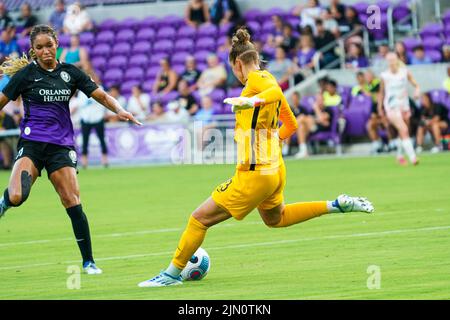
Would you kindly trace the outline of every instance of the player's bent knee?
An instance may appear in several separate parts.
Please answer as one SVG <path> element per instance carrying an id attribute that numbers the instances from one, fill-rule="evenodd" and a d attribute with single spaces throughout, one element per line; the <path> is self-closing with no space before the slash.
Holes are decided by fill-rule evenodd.
<path id="1" fill-rule="evenodd" d="M 68 208 L 76 206 L 80 204 L 80 199 L 78 195 L 76 194 L 64 194 L 60 196 L 61 200 L 62 203 L 65 208 Z"/>

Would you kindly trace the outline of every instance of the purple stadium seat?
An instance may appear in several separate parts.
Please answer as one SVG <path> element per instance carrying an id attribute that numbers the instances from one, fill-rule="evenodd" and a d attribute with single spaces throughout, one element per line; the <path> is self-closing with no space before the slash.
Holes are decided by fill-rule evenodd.
<path id="1" fill-rule="evenodd" d="M 420 32 L 419 32 L 422 39 L 428 37 L 432 36 L 439 37 L 443 32 L 443 26 L 439 23 L 429 23 L 425 25 Z"/>
<path id="2" fill-rule="evenodd" d="M 445 26 L 446 25 L 450 25 L 450 9 L 449 9 L 445 11 L 443 15 L 442 20 Z"/>
<path id="3" fill-rule="evenodd" d="M 209 67 L 208 66 L 206 63 L 197 63 L 197 69 L 201 72 L 202 72 Z"/>
<path id="4" fill-rule="evenodd" d="M 178 29 L 176 37 L 178 38 L 176 39 L 191 39 L 195 38 L 197 32 L 196 28 L 195 28 L 191 26 L 183 26 Z"/>
<path id="5" fill-rule="evenodd" d="M 193 52 L 194 50 L 194 41 L 191 39 L 185 38 L 187 39 L 180 39 L 175 42 L 174 49 L 177 52 L 181 51 L 188 52 Z"/>
<path id="6" fill-rule="evenodd" d="M 245 20 L 249 21 L 252 20 L 256 20 L 257 18 L 262 12 L 260 9 L 248 9 L 244 14 Z"/>
<path id="7" fill-rule="evenodd" d="M 117 20 L 113 19 L 107 19 L 103 21 L 97 26 L 97 27 L 100 32 L 108 30 L 108 31 L 112 31 L 116 29 L 117 23 L 118 23 Z"/>
<path id="8" fill-rule="evenodd" d="M 123 75 L 123 71 L 120 69 L 109 69 L 104 73 L 103 78 L 104 82 L 113 83 L 121 83 L 122 81 Z"/>
<path id="9" fill-rule="evenodd" d="M 134 42 L 135 38 L 135 32 L 131 29 L 123 29 L 119 31 L 118 32 L 115 37 L 115 41 L 118 42 L 127 42 L 131 43 Z"/>
<path id="10" fill-rule="evenodd" d="M 221 36 L 217 41 L 217 47 L 221 47 L 220 46 L 225 44 L 228 39 L 228 37 L 226 36 Z"/>
<path id="11" fill-rule="evenodd" d="M 159 40 L 166 40 L 164 39 L 172 40 L 174 39 L 176 35 L 176 31 L 175 28 L 168 26 L 167 26 L 159 29 L 156 35 L 156 38 Z"/>
<path id="12" fill-rule="evenodd" d="M 409 3 L 407 0 L 403 0 L 397 4 L 393 10 L 393 18 L 395 22 L 398 22 L 404 19 L 408 16 L 410 15 L 411 11 L 409 7 Z"/>
<path id="13" fill-rule="evenodd" d="M 216 44 L 214 38 L 198 38 L 195 45 L 195 50 L 200 50 L 215 51 L 216 49 Z"/>
<path id="14" fill-rule="evenodd" d="M 440 51 L 442 47 L 444 42 L 443 41 L 440 37 L 428 37 L 424 39 L 423 40 L 422 42 L 425 50 L 436 50 Z"/>
<path id="15" fill-rule="evenodd" d="M 364 115 L 369 116 L 371 112 L 372 104 L 372 98 L 368 96 L 364 95 L 357 95 L 359 96 L 352 97 L 349 104 L 348 109 L 355 109 L 360 110 Z"/>
<path id="16" fill-rule="evenodd" d="M 168 40 L 158 40 L 160 41 L 156 41 L 153 45 L 153 52 L 156 53 L 164 53 L 169 54 L 172 52 L 174 45 L 172 41 Z"/>
<path id="17" fill-rule="evenodd" d="M 343 111 L 344 118 L 346 119 L 346 124 L 344 134 L 350 137 L 360 137 L 366 135 L 366 124 L 369 118 L 368 114 L 364 112 L 364 110 L 357 108 L 350 108 Z"/>
<path id="18" fill-rule="evenodd" d="M 112 54 L 115 55 L 129 55 L 131 52 L 131 46 L 130 44 L 125 42 L 115 44 L 112 48 Z"/>
<path id="19" fill-rule="evenodd" d="M 213 114 L 218 115 L 224 114 L 227 112 L 224 110 L 223 103 L 215 102 L 214 101 L 212 106 Z"/>
<path id="20" fill-rule="evenodd" d="M 144 77 L 144 71 L 142 68 L 138 67 L 132 67 L 134 68 L 127 69 L 125 72 L 124 79 L 127 81 L 131 80 L 142 81 Z"/>
<path id="21" fill-rule="evenodd" d="M 261 27 L 261 32 L 268 33 L 274 32 L 273 31 L 275 27 L 272 21 L 270 20 L 268 20 L 264 22 Z"/>
<path id="22" fill-rule="evenodd" d="M 161 21 L 156 17 L 153 16 L 149 16 L 138 22 L 138 28 L 150 28 L 154 29 L 155 28 L 159 25 L 159 21 Z"/>
<path id="23" fill-rule="evenodd" d="M 342 102 L 345 108 L 346 107 L 349 105 L 350 101 L 352 87 L 339 85 L 337 89 L 338 93 L 340 94 L 342 98 Z"/>
<path id="24" fill-rule="evenodd" d="M 84 32 L 79 35 L 80 43 L 81 46 L 92 46 L 95 42 L 95 37 L 93 33 L 91 32 Z"/>
<path id="25" fill-rule="evenodd" d="M 186 69 L 184 64 L 173 64 L 172 69 L 174 70 L 177 75 L 181 75 L 185 70 Z"/>
<path id="26" fill-rule="evenodd" d="M 67 34 L 62 34 L 58 36 L 59 45 L 62 47 L 69 47 L 70 45 L 70 40 L 71 36 Z"/>
<path id="27" fill-rule="evenodd" d="M 140 24 L 140 22 L 138 19 L 131 17 L 123 20 L 118 23 L 119 30 L 128 29 L 137 30 Z"/>
<path id="28" fill-rule="evenodd" d="M 433 63 L 437 63 L 442 61 L 442 53 L 440 51 L 434 50 L 426 50 L 425 53 L 425 55 L 430 57 Z"/>
<path id="29" fill-rule="evenodd" d="M 222 103 L 226 96 L 225 91 L 222 89 L 214 89 L 209 95 L 212 100 L 217 103 Z"/>
<path id="30" fill-rule="evenodd" d="M 159 95 L 161 102 L 165 107 L 169 102 L 176 100 L 178 97 L 178 92 L 176 91 L 172 91 L 168 93 L 163 95 Z"/>
<path id="31" fill-rule="evenodd" d="M 110 45 L 105 43 L 100 43 L 93 47 L 92 51 L 91 52 L 91 56 L 101 56 L 106 58 L 107 57 L 110 55 L 111 49 Z"/>
<path id="32" fill-rule="evenodd" d="M 435 103 L 446 104 L 448 97 L 449 96 L 447 91 L 443 89 L 438 89 L 434 90 L 431 90 L 429 93 L 433 102 Z"/>
<path id="33" fill-rule="evenodd" d="M 146 41 L 139 41 L 141 42 L 136 42 L 133 46 L 132 50 L 133 54 L 149 54 L 151 51 L 151 46 L 150 42 Z"/>
<path id="34" fill-rule="evenodd" d="M 368 3 L 362 1 L 357 3 L 356 3 L 351 6 L 357 11 L 358 15 L 361 14 L 366 14 L 367 9 L 369 5 Z"/>
<path id="35" fill-rule="evenodd" d="M 98 56 L 91 59 L 91 63 L 94 69 L 101 71 L 104 71 L 106 67 L 107 63 L 106 57 Z"/>
<path id="36" fill-rule="evenodd" d="M 123 55 L 117 55 L 119 56 L 114 56 L 108 60 L 107 64 L 108 68 L 109 69 L 113 69 L 115 68 L 123 70 L 127 67 L 127 57 Z"/>
<path id="37" fill-rule="evenodd" d="M 186 60 L 187 57 L 190 56 L 190 52 L 184 51 L 180 51 L 182 52 L 177 52 L 171 56 L 171 63 L 176 64 L 184 64 Z"/>
<path id="38" fill-rule="evenodd" d="M 161 59 L 166 58 L 167 58 L 170 56 L 166 53 L 155 53 L 150 56 L 150 66 L 158 66 L 159 69 Z"/>
<path id="39" fill-rule="evenodd" d="M 19 38 L 17 41 L 17 43 L 22 53 L 23 52 L 28 53 L 28 52 L 30 48 L 30 41 L 28 37 L 22 37 L 24 38 Z"/>
<path id="40" fill-rule="evenodd" d="M 146 68 L 149 62 L 149 60 L 148 55 L 142 54 L 132 54 L 128 63 L 128 67 L 135 67 Z"/>
<path id="41" fill-rule="evenodd" d="M 180 16 L 176 15 L 168 15 L 161 19 L 159 23 L 160 27 L 164 27 L 168 26 L 176 28 L 179 28 L 184 22 L 184 18 Z"/>
<path id="42" fill-rule="evenodd" d="M 302 106 L 306 108 L 307 110 L 311 111 L 313 110 L 313 106 L 315 102 L 316 98 L 315 96 L 304 96 L 302 97 L 301 98 L 301 102 L 300 102 Z"/>
<path id="43" fill-rule="evenodd" d="M 223 36 L 227 35 L 232 26 L 231 22 L 226 24 L 220 25 L 219 30 L 219 36 Z"/>
<path id="44" fill-rule="evenodd" d="M 218 36 L 218 28 L 213 24 L 203 24 L 198 28 L 197 32 L 197 36 L 200 37 L 206 37 L 217 38 Z"/>
<path id="45" fill-rule="evenodd" d="M 136 41 L 151 41 L 155 39 L 155 35 L 156 35 L 154 30 L 150 28 L 142 28 L 144 29 L 139 29 L 136 34 Z"/>
<path id="46" fill-rule="evenodd" d="M 131 94 L 132 90 L 133 87 L 139 85 L 140 83 L 139 81 L 133 80 L 128 80 L 130 81 L 126 81 L 120 86 L 121 92 L 122 94 L 127 95 Z"/>
<path id="47" fill-rule="evenodd" d="M 97 44 L 104 43 L 112 44 L 114 42 L 115 36 L 113 31 L 109 30 L 105 30 L 98 33 L 95 40 Z"/>
<path id="48" fill-rule="evenodd" d="M 206 61 L 209 55 L 213 54 L 212 53 L 211 51 L 203 50 L 195 52 L 194 56 L 196 61 L 200 63 L 206 63 Z"/>
<path id="49" fill-rule="evenodd" d="M 287 18 L 287 22 L 295 29 L 300 23 L 300 18 L 295 16 Z"/>
<path id="50" fill-rule="evenodd" d="M 146 73 L 145 78 L 148 79 L 155 79 L 161 68 L 158 66 L 152 66 L 146 70 Z"/>
<path id="51" fill-rule="evenodd" d="M 261 26 L 259 22 L 257 21 L 249 21 L 247 24 L 247 25 L 251 31 L 252 30 L 254 34 L 259 34 L 262 30 L 261 31 Z M 270 30 L 272 30 L 271 28 Z"/>
<path id="52" fill-rule="evenodd" d="M 384 0 L 380 0 L 376 2 L 376 4 L 380 9 L 383 14 L 386 14 L 388 10 L 388 9 L 392 4 L 392 2 L 390 1 Z"/>
<path id="53" fill-rule="evenodd" d="M 142 83 L 142 88 L 144 92 L 151 92 L 153 88 L 154 80 L 147 80 Z"/>
<path id="54" fill-rule="evenodd" d="M 421 40 L 414 38 L 406 38 L 402 40 L 402 41 L 407 51 L 412 51 L 416 46 L 421 45 Z"/>
<path id="55" fill-rule="evenodd" d="M 238 87 L 236 88 L 229 88 L 227 92 L 227 97 L 239 97 L 241 95 L 242 89 L 243 88 Z"/>

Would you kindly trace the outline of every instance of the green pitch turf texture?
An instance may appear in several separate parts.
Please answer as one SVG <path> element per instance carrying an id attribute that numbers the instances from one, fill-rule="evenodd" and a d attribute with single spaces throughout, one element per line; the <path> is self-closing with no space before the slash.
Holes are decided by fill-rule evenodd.
<path id="1" fill-rule="evenodd" d="M 0 222 L 0 299 L 450 299 L 450 154 L 422 156 L 419 167 L 399 167 L 393 157 L 293 161 L 287 160 L 288 179 L 285 194 L 286 202 L 333 199 L 340 193 L 366 196 L 374 203 L 376 211 L 373 215 L 358 213 L 326 215 L 285 229 L 270 229 L 263 225 L 257 212 L 253 212 L 243 221 L 229 220 L 209 230 L 203 246 L 209 253 L 212 261 L 210 273 L 204 280 L 167 288 L 138 288 L 137 283 L 155 275 L 168 264 L 190 213 L 208 196 L 215 186 L 229 178 L 234 173 L 234 165 L 141 167 L 81 170 L 79 176 L 82 202 L 90 223 L 96 260 L 105 273 L 98 276 L 81 275 L 81 289 L 67 289 L 68 266 L 80 266 L 78 247 L 74 241 L 70 222 L 45 174 L 37 181 L 27 202 L 19 208 L 11 209 Z M 371 265 L 380 269 L 381 280 L 379 289 L 367 289 L 368 269 Z M 7 185 L 10 172 L 0 172 L 1 186 Z"/>

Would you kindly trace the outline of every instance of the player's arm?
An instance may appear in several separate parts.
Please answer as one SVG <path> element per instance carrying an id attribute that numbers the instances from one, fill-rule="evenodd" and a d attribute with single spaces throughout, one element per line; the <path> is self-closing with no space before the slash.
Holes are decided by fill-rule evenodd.
<path id="1" fill-rule="evenodd" d="M 415 89 L 414 96 L 415 99 L 419 99 L 420 97 L 420 87 L 416 80 L 415 79 L 410 71 L 408 71 L 407 75 L 409 82 L 413 85 Z"/>
<path id="2" fill-rule="evenodd" d="M 292 134 L 296 132 L 298 125 L 297 120 L 290 107 L 284 95 L 281 104 L 280 115 L 280 119 L 283 125 L 279 128 L 278 133 L 280 140 L 283 140 L 289 138 Z"/>
<path id="3" fill-rule="evenodd" d="M 384 115 L 383 108 L 383 103 L 385 92 L 385 87 L 384 80 L 381 80 L 380 83 L 380 88 L 378 96 L 378 107 L 377 105 L 378 113 L 381 117 L 382 116 Z"/>
<path id="4" fill-rule="evenodd" d="M 124 110 L 123 108 L 116 99 L 108 94 L 101 88 L 98 88 L 91 93 L 91 97 L 108 109 L 117 114 L 120 120 L 128 121 L 132 121 L 134 123 L 138 125 L 143 125 L 137 120 L 136 120 L 132 114 Z"/>

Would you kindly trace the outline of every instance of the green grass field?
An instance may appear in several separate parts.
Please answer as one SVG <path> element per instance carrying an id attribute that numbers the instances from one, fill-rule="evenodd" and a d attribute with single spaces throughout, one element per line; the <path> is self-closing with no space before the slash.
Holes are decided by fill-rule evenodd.
<path id="1" fill-rule="evenodd" d="M 19 208 L 10 210 L 0 222 L 0 299 L 450 299 L 450 154 L 422 156 L 420 167 L 399 167 L 392 157 L 287 161 L 288 179 L 285 195 L 286 202 L 332 199 L 341 193 L 367 196 L 375 204 L 376 214 L 353 213 L 346 215 L 328 215 L 285 229 L 269 229 L 261 223 L 258 213 L 254 212 L 241 222 L 230 220 L 209 230 L 203 246 L 211 255 L 212 265 L 210 273 L 204 280 L 175 287 L 151 289 L 138 288 L 137 283 L 154 275 L 167 266 L 190 213 L 208 196 L 215 186 L 233 174 L 234 165 L 204 166 L 181 166 L 93 169 L 79 172 L 83 207 L 89 218 L 97 263 L 105 272 L 99 276 L 81 275 L 81 290 L 67 289 L 68 266 L 80 266 L 79 252 L 73 237 L 70 221 L 45 174 L 37 181 L 27 202 Z M 381 288 L 369 290 L 367 286 L 368 266 L 379 266 L 381 274 Z M 6 186 L 10 172 L 0 172 L 0 185 Z"/>

